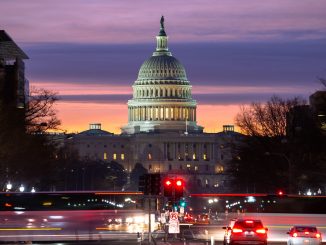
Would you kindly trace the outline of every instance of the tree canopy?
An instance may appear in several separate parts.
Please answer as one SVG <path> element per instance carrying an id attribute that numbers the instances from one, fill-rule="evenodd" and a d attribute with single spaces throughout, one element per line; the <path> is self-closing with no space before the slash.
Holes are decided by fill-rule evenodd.
<path id="1" fill-rule="evenodd" d="M 265 103 L 254 102 L 247 106 L 242 106 L 240 113 L 238 113 L 235 120 L 237 125 L 246 134 L 252 136 L 277 137 L 284 137 L 286 134 L 286 126 L 287 114 L 293 107 L 306 104 L 306 101 L 302 99 L 297 97 L 292 99 L 283 99 L 278 96 L 273 96 L 270 100 Z"/>

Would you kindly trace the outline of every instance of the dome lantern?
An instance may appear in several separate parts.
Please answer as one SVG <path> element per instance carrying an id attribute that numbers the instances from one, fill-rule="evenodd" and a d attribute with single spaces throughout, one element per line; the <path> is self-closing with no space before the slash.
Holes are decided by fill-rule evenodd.
<path id="1" fill-rule="evenodd" d="M 160 31 L 158 35 L 156 38 L 157 43 L 156 52 L 153 53 L 153 56 L 166 55 L 172 56 L 168 49 L 168 37 L 166 34 L 164 26 L 164 16 L 162 16 L 160 22 Z"/>

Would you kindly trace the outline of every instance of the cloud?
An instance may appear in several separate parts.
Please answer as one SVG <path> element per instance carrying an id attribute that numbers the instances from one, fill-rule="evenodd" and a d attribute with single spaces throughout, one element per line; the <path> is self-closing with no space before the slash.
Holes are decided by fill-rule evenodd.
<path id="1" fill-rule="evenodd" d="M 241 41 L 264 40 L 288 40 L 286 35 L 280 35 L 276 32 L 284 33 L 294 31 L 300 34 L 300 39 L 311 39 L 311 33 L 306 34 L 303 30 L 310 30 L 316 39 L 325 38 L 326 18 L 326 5 L 323 0 L 306 1 L 290 0 L 275 0 L 271 1 L 251 0 L 222 0 L 218 1 L 206 0 L 182 0 L 178 1 L 166 0 L 164 4 L 156 1 L 138 0 L 113 1 L 99 0 L 86 1 L 82 0 L 32 0 L 26 1 L 13 0 L 2 2 L 0 12 L 0 28 L 9 30 L 19 42 L 62 42 L 99 43 L 138 43 L 147 42 L 147 37 L 154 35 L 158 32 L 160 14 L 166 15 L 166 25 L 168 33 L 173 35 L 174 40 L 181 42 L 186 39 L 192 41 Z"/>
<path id="2" fill-rule="evenodd" d="M 188 78 L 193 86 L 255 86 L 259 87 L 274 86 L 289 86 L 293 87 L 304 86 L 308 89 L 318 86 L 316 77 L 324 76 L 326 68 L 326 40 L 310 41 L 247 43 L 196 43 L 179 44 L 170 42 L 170 49 L 175 57 L 185 66 Z M 131 86 L 137 78 L 139 68 L 144 61 L 151 56 L 154 49 L 154 39 L 151 44 L 117 45 L 91 44 L 64 44 L 60 43 L 46 44 L 25 44 L 21 46 L 29 56 L 30 60 L 26 61 L 26 69 L 27 75 L 31 82 L 44 83 L 52 83 L 55 90 L 55 82 L 60 89 L 61 84 L 74 84 L 82 86 L 103 85 L 114 87 L 119 86 L 132 88 Z"/>

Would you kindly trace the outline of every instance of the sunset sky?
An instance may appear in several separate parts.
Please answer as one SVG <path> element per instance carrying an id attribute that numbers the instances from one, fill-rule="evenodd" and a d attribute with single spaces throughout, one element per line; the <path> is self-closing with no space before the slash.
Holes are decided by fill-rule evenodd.
<path id="1" fill-rule="evenodd" d="M 0 29 L 4 29 L 30 57 L 26 62 L 26 73 L 31 86 L 43 87 L 58 92 L 61 101 L 57 104 L 58 115 L 62 122 L 62 129 L 71 132 L 79 132 L 88 128 L 88 124 L 94 122 L 102 123 L 102 128 L 115 133 L 120 133 L 120 127 L 127 123 L 127 100 L 132 98 L 132 84 L 137 78 L 138 71 L 141 65 L 154 51 L 156 44 L 155 38 L 159 30 L 159 22 L 161 15 L 165 15 L 165 28 L 169 38 L 169 47 L 173 55 L 185 66 L 188 78 L 191 82 L 193 97 L 198 102 L 197 115 L 198 123 L 205 127 L 205 132 L 216 132 L 221 130 L 223 124 L 234 124 L 234 118 L 240 107 L 254 101 L 265 101 L 275 94 L 285 97 L 301 96 L 306 99 L 312 93 L 321 88 L 317 78 L 326 76 L 326 0 L 275 0 L 271 1 L 253 0 L 167 0 L 163 1 L 137 0 L 11 0 L 0 2 Z"/>

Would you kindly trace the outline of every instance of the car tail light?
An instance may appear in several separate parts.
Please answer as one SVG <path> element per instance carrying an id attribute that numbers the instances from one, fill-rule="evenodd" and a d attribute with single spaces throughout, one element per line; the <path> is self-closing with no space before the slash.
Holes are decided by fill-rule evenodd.
<path id="1" fill-rule="evenodd" d="M 237 228 L 233 228 L 232 231 L 234 233 L 241 233 L 244 231 L 241 229 Z"/>
<path id="2" fill-rule="evenodd" d="M 292 237 L 297 237 L 298 235 L 295 231 L 293 234 L 292 232 Z"/>
<path id="3" fill-rule="evenodd" d="M 266 229 L 258 229 L 257 228 L 256 233 L 262 234 L 266 234 Z"/>
<path id="4" fill-rule="evenodd" d="M 320 238 L 321 236 L 321 234 L 320 233 L 316 233 L 316 238 Z"/>
<path id="5" fill-rule="evenodd" d="M 306 234 L 304 235 L 309 235 L 309 232 L 307 231 L 303 232 Z"/>

